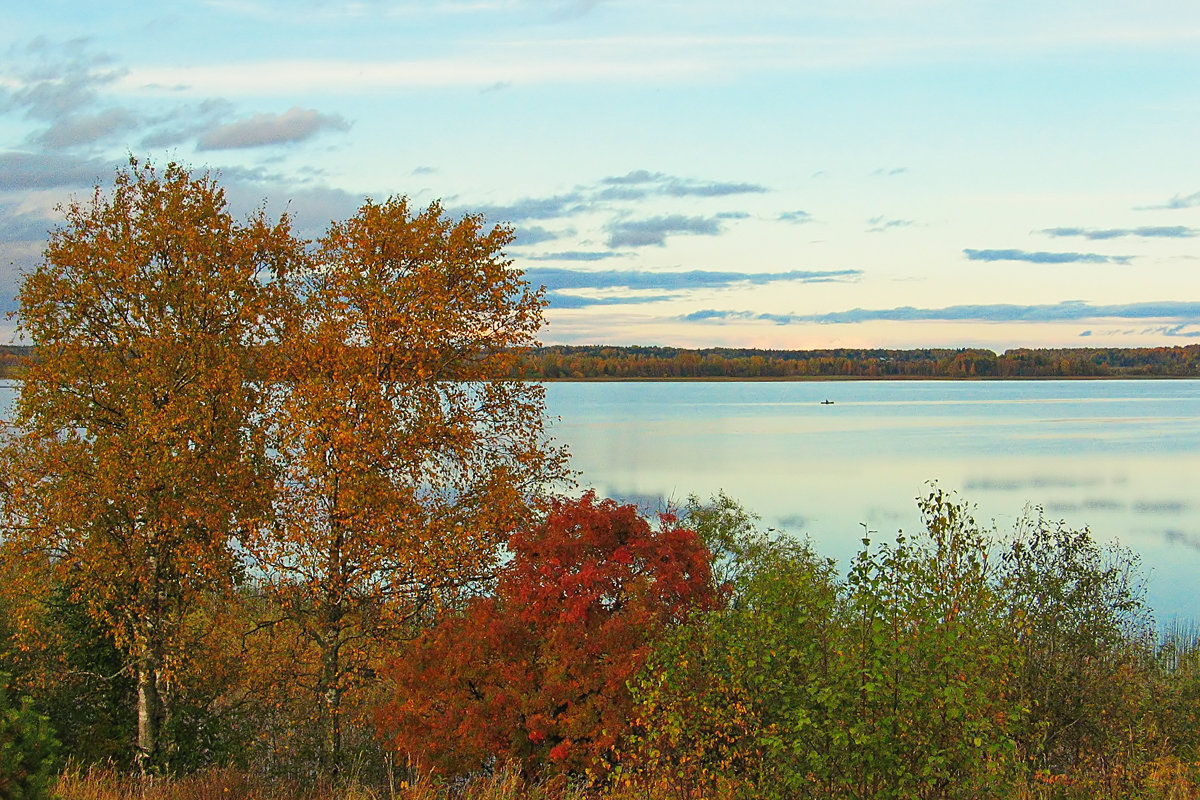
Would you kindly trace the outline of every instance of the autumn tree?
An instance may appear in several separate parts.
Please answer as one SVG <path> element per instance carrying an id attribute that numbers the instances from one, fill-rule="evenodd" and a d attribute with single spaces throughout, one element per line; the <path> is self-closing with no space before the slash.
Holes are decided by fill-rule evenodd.
<path id="1" fill-rule="evenodd" d="M 5 558 L 31 560 L 30 576 L 50 568 L 120 649 L 128 671 L 136 678 L 137 755 L 143 771 L 163 765 L 170 758 L 172 714 L 180 672 L 191 648 L 189 616 L 199 598 L 229 588 L 238 566 L 230 541 L 264 509 L 264 439 L 255 433 L 261 386 L 249 379 L 256 348 L 269 337 L 275 282 L 298 253 L 285 219 L 272 224 L 261 213 L 240 224 L 228 212 L 223 192 L 209 175 L 194 176 L 177 163 L 160 172 L 131 158 L 108 192 L 97 188 L 90 202 L 73 202 L 65 208 L 65 224 L 51 233 L 42 262 L 22 279 L 18 325 L 37 351 L 26 372 L 2 454 Z"/>
<path id="2" fill-rule="evenodd" d="M 452 775 L 483 770 L 512 758 L 521 762 L 527 774 L 567 774 L 597 778 L 610 771 L 616 744 L 629 729 L 632 703 L 627 683 L 637 674 L 656 635 L 715 602 L 707 550 L 694 532 L 676 526 L 669 516 L 655 529 L 632 506 L 597 500 L 591 492 L 578 501 L 559 501 L 543 522 L 518 529 L 510 541 L 511 558 L 502 571 L 494 595 L 472 601 L 462 613 L 447 615 L 391 662 L 388 672 L 396 687 L 395 698 L 378 712 L 380 733 L 413 762 Z"/>
<path id="3" fill-rule="evenodd" d="M 295 274 L 290 289 L 299 302 L 282 346 L 274 383 L 284 391 L 272 415 L 279 476 L 272 523 L 247 540 L 248 551 L 274 611 L 261 620 L 262 635 L 282 640 L 273 650 L 288 653 L 284 674 L 308 690 L 319 711 L 321 760 L 330 771 L 338 769 L 347 697 L 371 675 L 385 643 L 409 636 L 406 623 L 429 607 L 453 602 L 455 595 L 495 572 L 503 543 L 562 468 L 563 454 L 549 444 L 543 430 L 543 395 L 540 385 L 505 379 L 542 324 L 543 301 L 502 253 L 512 229 L 486 226 L 480 216 L 448 217 L 437 203 L 415 213 L 404 198 L 366 203 L 351 220 L 333 224 L 317 245 L 307 269 Z"/>

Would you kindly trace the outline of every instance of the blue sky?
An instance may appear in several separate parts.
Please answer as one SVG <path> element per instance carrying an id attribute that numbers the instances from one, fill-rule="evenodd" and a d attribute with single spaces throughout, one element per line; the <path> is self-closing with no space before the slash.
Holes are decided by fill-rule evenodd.
<path id="1" fill-rule="evenodd" d="M 239 215 L 266 201 L 272 211 L 292 213 L 306 236 L 353 213 L 363 198 L 398 194 L 515 225 L 518 238 L 508 253 L 531 280 L 548 287 L 546 342 L 809 348 L 837 346 L 1137 346 L 1200 343 L 1200 5 L 1192 1 L 858 0 L 720 3 L 707 0 L 399 0 L 384 2 L 237 0 L 159 4 L 44 1 L 7 8 L 0 46 L 0 303 L 10 308 L 20 272 L 35 264 L 58 204 L 108 180 L 129 154 L 216 171 Z"/>

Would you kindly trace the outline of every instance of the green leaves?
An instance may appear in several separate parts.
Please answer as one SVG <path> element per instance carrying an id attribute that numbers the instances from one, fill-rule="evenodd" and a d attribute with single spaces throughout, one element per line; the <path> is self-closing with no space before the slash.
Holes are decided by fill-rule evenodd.
<path id="1" fill-rule="evenodd" d="M 1029 711 L 1027 723 L 1017 730 L 1020 753 L 1030 770 L 1065 771 L 1095 759 L 1139 760 L 1142 756 L 1125 732 L 1142 725 L 1152 686 L 1144 677 L 1152 658 L 1153 625 L 1137 573 L 1136 555 L 1125 549 L 1097 544 L 1086 530 L 1070 530 L 1047 521 L 1039 514 L 1023 522 L 1003 552 L 999 585 L 1023 658 L 1023 667 L 1014 675 L 1013 688 Z M 1151 746 L 1150 736 L 1140 737 L 1138 746 Z"/>
<path id="2" fill-rule="evenodd" d="M 641 732 L 622 760 L 626 777 L 653 782 L 666 776 L 683 795 L 784 798 L 839 796 L 908 797 L 916 796 L 981 797 L 993 792 L 1010 746 L 1006 722 L 1017 715 L 1003 682 L 1016 648 L 995 621 L 998 607 L 987 566 L 987 540 L 961 505 L 936 490 L 921 501 L 928 529 L 923 535 L 872 546 L 868 539 L 841 582 L 829 562 L 818 559 L 802 542 L 760 534 L 728 498 L 720 496 L 697 516 L 725 522 L 709 538 L 721 542 L 725 573 L 734 577 L 727 608 L 697 616 L 659 642 L 634 686 Z"/>
<path id="3" fill-rule="evenodd" d="M 39 800 L 48 796 L 56 774 L 59 744 L 51 730 L 47 719 L 34 710 L 29 699 L 25 698 L 14 704 L 8 695 L 7 676 L 0 675 L 0 795 L 11 800 Z"/>

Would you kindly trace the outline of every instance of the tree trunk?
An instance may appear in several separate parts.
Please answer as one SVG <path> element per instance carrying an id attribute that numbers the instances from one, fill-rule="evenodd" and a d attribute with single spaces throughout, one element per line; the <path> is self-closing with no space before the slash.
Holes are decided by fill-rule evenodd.
<path id="1" fill-rule="evenodd" d="M 324 630 L 322 634 L 322 700 L 325 707 L 322 752 L 325 770 L 330 775 L 337 775 L 341 765 L 341 702 L 342 696 L 340 652 L 343 628 L 345 585 L 344 533 L 339 516 L 340 500 L 340 475 L 335 473 L 332 482 L 330 525 L 332 537 L 327 555 L 328 572 L 325 589 Z"/>
<path id="2" fill-rule="evenodd" d="M 136 758 L 139 770 L 145 776 L 161 765 L 162 745 L 162 729 L 165 716 L 164 700 L 161 688 L 161 660 L 155 647 L 149 641 L 143 641 L 139 647 L 137 670 L 137 753 Z"/>
<path id="3" fill-rule="evenodd" d="M 341 713 L 340 704 L 342 694 L 339 677 L 339 631 L 327 632 L 332 638 L 326 640 L 326 648 L 322 656 L 322 681 L 324 685 L 323 700 L 325 707 L 322 736 L 322 752 L 325 769 L 330 776 L 339 773 L 341 757 Z"/>
<path id="4" fill-rule="evenodd" d="M 137 745 L 136 762 L 142 775 L 160 771 L 167 766 L 171 752 L 167 723 L 169 719 L 171 700 L 164 671 L 166 659 L 162 630 L 164 602 L 160 592 L 155 592 L 152 599 L 141 604 L 150 611 L 133 620 L 135 635 L 134 663 L 137 682 Z M 150 563 L 157 565 L 157 558 Z"/>

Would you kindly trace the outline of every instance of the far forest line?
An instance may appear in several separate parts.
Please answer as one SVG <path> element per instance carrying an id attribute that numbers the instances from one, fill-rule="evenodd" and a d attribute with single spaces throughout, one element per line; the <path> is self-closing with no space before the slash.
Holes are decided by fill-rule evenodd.
<path id="1" fill-rule="evenodd" d="M 509 377 L 527 380 L 607 380 L 832 379 L 851 378 L 876 379 L 1167 378 L 1200 378 L 1200 344 L 1183 346 L 1143 348 L 1016 348 L 997 354 L 989 350 L 968 348 L 775 350 L 714 347 L 701 349 L 649 346 L 555 345 L 531 349 Z M 19 378 L 24 364 L 36 354 L 31 346 L 0 345 L 0 378 Z"/>
<path id="2" fill-rule="evenodd" d="M 1146 348 L 1012 349 L 998 355 L 990 350 L 929 348 L 907 350 L 875 349 L 782 350 L 715 348 L 695 349 L 637 346 L 555 346 L 534 349 L 524 357 L 522 378 L 534 380 L 731 379 L 827 379 L 850 378 L 886 379 L 1055 378 L 1099 378 L 1200 377 L 1200 345 Z"/>

